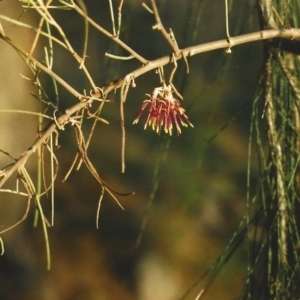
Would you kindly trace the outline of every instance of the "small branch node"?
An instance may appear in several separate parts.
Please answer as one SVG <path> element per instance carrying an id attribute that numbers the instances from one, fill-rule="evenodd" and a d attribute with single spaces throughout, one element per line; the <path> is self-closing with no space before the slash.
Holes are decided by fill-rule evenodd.
<path id="1" fill-rule="evenodd" d="M 93 98 L 98 98 L 102 97 L 102 99 L 104 94 L 103 89 L 99 88 L 101 87 L 96 87 L 96 90 L 91 90 L 90 92 L 90 96 Z"/>
<path id="2" fill-rule="evenodd" d="M 59 128 L 61 130 L 62 130 L 66 129 L 64 128 L 64 124 L 60 124 L 58 123 L 56 115 L 57 110 L 58 109 L 54 110 L 53 114 L 53 118 L 55 123 L 58 129 Z"/>
<path id="3" fill-rule="evenodd" d="M 226 51 L 226 53 L 230 54 L 232 52 L 231 49 L 231 40 L 229 35 L 227 38 L 228 48 L 224 51 Z"/>

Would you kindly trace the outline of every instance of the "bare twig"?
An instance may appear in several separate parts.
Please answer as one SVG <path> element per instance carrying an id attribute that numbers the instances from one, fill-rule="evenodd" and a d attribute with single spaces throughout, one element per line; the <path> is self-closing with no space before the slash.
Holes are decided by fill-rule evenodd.
<path id="1" fill-rule="evenodd" d="M 54 41 L 61 46 L 66 49 L 67 49 L 67 46 L 61 41 L 57 38 L 53 36 L 46 32 L 42 31 L 35 27 L 17 20 L 16 20 L 0 14 L 0 19 L 4 20 L 18 26 L 26 28 L 36 32 L 39 32 L 39 34 L 48 38 Z M 3 33 L 3 29 L 0 28 L 0 29 Z"/>
<path id="2" fill-rule="evenodd" d="M 26 58 L 29 58 L 29 64 L 34 68 L 37 68 L 43 71 L 58 82 L 67 90 L 76 97 L 80 99 L 84 98 L 84 96 L 78 92 L 65 81 L 54 72 L 44 65 L 42 64 L 32 57 L 30 59 L 27 53 L 18 46 L 7 36 L 1 31 L 0 32 L 0 39 L 2 39 L 14 48 L 15 50 Z"/>
<path id="3" fill-rule="evenodd" d="M 4 248 L 4 244 L 2 239 L 0 236 L 0 250 L 1 248 L 0 256 L 2 256 L 3 255 L 5 251 Z"/>
<path id="4" fill-rule="evenodd" d="M 114 36 L 118 35 L 116 33 L 116 29 L 114 15 L 112 0 L 109 0 L 110 12 L 112 24 L 113 34 Z"/>
<path id="5" fill-rule="evenodd" d="M 84 16 L 84 45 L 83 49 L 82 60 L 80 64 L 80 69 L 83 68 L 86 56 L 88 40 L 89 29 L 89 25 L 87 19 L 87 17 L 88 15 L 86 6 L 83 0 L 78 0 L 78 3 L 83 11 L 84 11 L 85 15 Z"/>
<path id="6" fill-rule="evenodd" d="M 32 55 L 37 44 L 38 39 L 40 35 L 43 24 L 45 20 L 46 19 L 42 17 L 40 21 L 36 35 L 31 47 L 31 49 L 30 49 L 28 57 L 30 58 Z M 53 0 L 48 0 L 46 4 L 45 3 L 45 7 L 49 6 L 52 1 Z"/>
<path id="7" fill-rule="evenodd" d="M 228 10 L 228 0 L 225 0 L 225 11 L 226 27 L 226 33 L 228 41 L 230 41 L 229 27 L 229 23 Z"/>
<path id="8" fill-rule="evenodd" d="M 174 53 L 172 53 L 172 60 L 174 64 L 174 66 L 173 70 L 172 70 L 170 75 L 169 78 L 169 83 L 172 83 L 174 75 L 177 69 L 177 61 L 176 61 Z"/>
<path id="9" fill-rule="evenodd" d="M 225 12 L 226 28 L 226 32 L 227 40 L 229 45 L 227 49 L 226 48 L 226 53 L 231 53 L 230 39 L 229 28 L 229 24 L 228 9 L 228 0 L 225 0 Z"/>
<path id="10" fill-rule="evenodd" d="M 86 143 L 83 136 L 80 126 L 77 124 L 75 124 L 75 129 L 78 148 L 80 154 L 86 166 L 95 179 L 98 181 L 101 187 L 102 191 L 104 190 L 109 193 L 119 206 L 123 209 L 125 209 L 123 207 L 118 200 L 115 195 L 125 196 L 133 194 L 134 193 L 120 193 L 116 191 L 107 184 L 99 175 L 97 171 L 90 160 L 89 159 L 86 150 Z"/>
<path id="11" fill-rule="evenodd" d="M 120 108 L 120 112 L 121 128 L 122 132 L 121 147 L 121 172 L 124 173 L 125 173 L 125 133 L 126 135 L 125 128 L 125 122 L 124 117 L 125 119 L 124 112 L 124 104 L 126 100 L 127 94 L 131 83 L 134 79 L 135 78 L 131 75 L 133 74 L 130 74 L 126 76 L 126 77 L 121 88 Z"/>
<path id="12" fill-rule="evenodd" d="M 117 35 L 119 38 L 121 27 L 122 11 L 122 8 L 124 0 L 120 0 L 120 3 L 118 9 L 118 26 Z"/>
<path id="13" fill-rule="evenodd" d="M 27 217 L 29 211 L 30 205 L 30 201 L 32 196 L 27 193 L 27 203 L 25 211 L 23 215 L 20 220 L 19 220 L 12 225 L 0 231 L 0 234 L 2 234 L 14 228 L 24 221 Z M 5 191 L 7 190 L 0 190 L 3 192 L 7 192 L 11 193 L 11 191 L 9 190 Z"/>
<path id="14" fill-rule="evenodd" d="M 157 25 L 153 28 L 160 30 L 167 41 L 173 50 L 174 53 L 176 57 L 180 57 L 181 56 L 181 52 L 176 43 L 172 40 L 171 36 L 165 29 L 161 21 L 158 11 L 155 1 L 156 0 L 151 0 L 151 3 L 153 11 L 156 21 Z"/>
<path id="15" fill-rule="evenodd" d="M 85 14 L 72 0 L 72 4 L 70 4 L 70 7 L 74 8 L 80 15 L 86 17 L 87 21 L 98 30 L 106 36 L 112 39 L 129 53 L 142 63 L 144 65 L 145 65 L 149 62 L 148 61 L 137 53 L 131 48 L 116 36 L 117 35 L 112 34 L 103 28 L 93 20 L 87 16 Z"/>
<path id="16" fill-rule="evenodd" d="M 123 56 L 119 56 L 108 53 L 105 53 L 105 56 L 115 59 L 120 60 L 129 60 L 134 58 L 135 57 L 131 55 L 129 56 L 125 56 L 127 57 Z"/>

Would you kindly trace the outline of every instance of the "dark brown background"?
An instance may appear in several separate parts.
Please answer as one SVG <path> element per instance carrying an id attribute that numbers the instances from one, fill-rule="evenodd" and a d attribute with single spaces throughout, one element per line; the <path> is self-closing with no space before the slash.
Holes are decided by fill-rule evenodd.
<path id="1" fill-rule="evenodd" d="M 34 204 L 26 222 L 2 236 L 5 246 L 5 253 L 0 259 L 0 299 L 116 299 L 167 300 L 179 299 L 189 288 L 218 258 L 237 228 L 246 208 L 246 186 L 248 143 L 251 107 L 262 59 L 262 43 L 254 43 L 233 48 L 231 55 L 222 50 L 205 53 L 189 59 L 190 74 L 186 75 L 184 62 L 180 62 L 173 82 L 184 98 L 182 104 L 195 128 L 184 128 L 181 136 L 167 137 L 143 128 L 145 117 L 136 125 L 131 125 L 146 95 L 160 85 L 158 77 L 153 71 L 136 79 L 137 88 L 130 90 L 125 107 L 126 139 L 126 173 L 120 174 L 121 134 L 119 112 L 119 91 L 108 96 L 113 102 L 105 106 L 102 117 L 109 121 L 110 125 L 98 124 L 88 155 L 103 178 L 119 192 L 135 191 L 135 195 L 119 199 L 126 210 L 121 210 L 108 195 L 103 198 L 98 231 L 95 226 L 97 204 L 101 188 L 84 167 L 78 172 L 74 172 L 66 183 L 60 183 L 76 153 L 76 142 L 73 128 L 69 125 L 59 136 L 60 149 L 55 151 L 60 163 L 55 198 L 55 226 L 49 230 L 52 264 L 51 271 L 46 271 L 45 248 L 41 225 L 33 229 Z M 224 1 L 170 1 L 157 1 L 165 28 L 172 28 L 180 48 L 226 38 Z M 154 59 L 170 53 L 170 48 L 159 32 L 151 29 L 155 22 L 152 15 L 143 9 L 140 1 L 124 1 L 121 38 L 146 59 Z M 34 109 L 37 104 L 28 92 L 37 90 L 30 84 L 19 77 L 19 72 L 29 74 L 17 54 L 1 40 L 0 45 L 1 57 L 0 62 L 1 108 Z M 125 52 L 94 29 L 90 28 L 87 65 L 95 81 L 99 86 L 125 75 L 140 65 L 135 61 L 115 61 L 104 57 L 105 52 L 126 56 Z M 37 121 L 33 116 L 1 115 L 1 137 L 0 148 L 17 157 L 34 142 Z M 225 267 L 204 299 L 231 299 L 239 295 L 243 287 L 246 271 L 246 252 L 242 248 Z M 256 31 L 259 26 L 253 1 L 233 1 L 230 22 L 231 36 Z M 90 88 L 70 54 L 56 47 L 54 70 L 79 91 Z M 55 15 L 78 52 L 82 52 L 83 38 L 83 20 L 73 11 L 56 11 Z M 26 205 L 24 199 L 13 199 L 6 194 L 0 194 L 0 226 L 4 228 L 12 224 L 21 217 Z M 108 1 L 85 1 L 90 16 L 107 30 L 111 30 Z M 3 21 L 3 29 L 20 44 L 29 50 L 34 34 Z M 147 215 L 149 219 L 140 247 L 135 249 L 136 240 L 147 209 L 147 202 L 157 183 L 159 184 L 150 210 Z M 17 1 L 3 0 L 0 4 L 0 13 L 18 18 L 22 11 Z M 75 103 L 75 99 L 60 88 L 60 106 L 62 110 Z M 39 20 L 28 10 L 21 20 L 37 24 Z M 194 299 L 201 289 L 204 280 L 185 299 Z M 51 100 L 54 96 L 50 79 L 46 89 Z M 45 197 L 42 204 L 50 217 L 49 202 Z M 219 133 L 219 130 L 235 116 L 235 121 Z M 1 166 L 8 164 L 6 156 L 0 155 Z M 32 174 L 36 171 L 33 158 L 30 162 Z M 252 176 L 255 183 L 255 159 Z M 158 175 L 154 176 L 156 167 L 160 167 Z M 158 163 L 165 154 L 165 162 Z M 42 58 L 43 54 L 36 52 L 36 56 Z M 217 133 L 216 139 L 207 143 Z M 172 69 L 165 68 L 166 75 Z"/>

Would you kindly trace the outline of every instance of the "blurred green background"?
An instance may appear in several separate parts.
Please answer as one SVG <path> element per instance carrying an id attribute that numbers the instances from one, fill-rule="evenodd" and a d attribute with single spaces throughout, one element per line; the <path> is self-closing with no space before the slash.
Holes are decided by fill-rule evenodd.
<path id="1" fill-rule="evenodd" d="M 160 85 L 158 75 L 153 71 L 136 79 L 136 87 L 129 90 L 125 106 L 126 150 L 126 173 L 121 174 L 121 134 L 119 104 L 120 90 L 108 96 L 112 102 L 105 105 L 102 115 L 110 124 L 98 124 L 88 154 L 103 179 L 120 192 L 136 192 L 131 196 L 118 198 L 126 210 L 121 210 L 109 196 L 105 195 L 100 212 L 99 229 L 95 227 L 97 206 L 101 188 L 84 166 L 77 172 L 73 172 L 65 184 L 61 182 L 76 155 L 76 141 L 73 128 L 69 126 L 59 133 L 60 148 L 55 152 L 60 163 L 55 195 L 55 226 L 49 230 L 52 266 L 50 271 L 46 271 L 45 246 L 41 225 L 33 229 L 34 203 L 26 222 L 2 236 L 5 246 L 5 253 L 0 259 L 0 299 L 116 299 L 167 300 L 180 299 L 185 293 L 217 259 L 234 233 L 246 209 L 246 184 L 251 107 L 262 62 L 262 42 L 233 47 L 231 55 L 221 49 L 189 58 L 190 73 L 186 74 L 186 64 L 180 60 L 173 82 L 184 99 L 182 103 L 194 128 L 183 128 L 181 136 L 158 135 L 149 128 L 144 130 L 145 115 L 137 125 L 131 125 L 147 95 Z M 214 0 L 182 1 L 166 0 L 157 2 L 162 21 L 167 29 L 172 28 L 180 48 L 226 38 L 224 1 Z M 151 60 L 171 53 L 171 50 L 159 31 L 152 30 L 155 20 L 142 6 L 141 1 L 131 0 L 123 3 L 121 39 L 142 56 Z M 123 76 L 140 66 L 136 61 L 117 61 L 104 56 L 105 52 L 117 55 L 128 55 L 121 48 L 90 26 L 86 64 L 98 87 Z M 246 252 L 242 248 L 227 264 L 203 299 L 233 299 L 241 293 L 246 275 Z M 254 1 L 230 1 L 230 34 L 234 36 L 259 30 Z M 54 70 L 78 91 L 89 90 L 89 85 L 70 54 L 56 46 L 54 50 Z M 78 52 L 82 53 L 83 43 L 84 21 L 76 12 L 56 10 L 53 14 Z M 112 30 L 108 1 L 85 0 L 89 16 L 106 29 Z M 17 221 L 23 214 L 18 200 L 8 201 L 5 195 L 1 195 L 0 220 L 8 219 L 2 227 Z M 17 1 L 3 0 L 0 4 L 0 12 L 18 19 L 22 12 Z M 35 141 L 30 127 L 27 137 L 19 149 L 2 142 L 0 149 L 9 149 L 16 158 Z M 3 22 L 3 28 L 18 38 L 17 43 L 31 45 L 34 35 L 27 32 L 26 37 L 18 36 L 19 27 Z M 59 86 L 60 110 L 65 109 L 77 101 Z M 28 84 L 19 91 L 21 104 L 37 101 L 28 94 L 36 88 Z M 37 25 L 39 19 L 28 9 L 20 19 Z M 205 283 L 204 279 L 185 299 L 195 299 Z M 145 217 L 148 221 L 140 245 L 135 247 Z M 51 81 L 45 78 L 49 100 L 55 98 Z M 12 129 L 13 140 L 18 141 L 20 131 Z M 42 202 L 50 217 L 49 201 L 45 198 Z M 255 183 L 256 167 L 254 159 L 251 173 Z M 92 121 L 86 121 L 84 131 L 87 135 Z M 28 116 L 17 118 L 20 124 L 28 122 Z M 21 73 L 17 67 L 4 76 Z M 169 65 L 165 70 L 166 79 L 173 68 Z M 43 52 L 36 52 L 36 57 L 43 59 Z M 7 97 L 9 106 L 13 93 Z M 113 1 L 117 13 L 118 1 Z M 15 62 L 22 62 L 16 55 Z M 13 85 L 6 90 L 12 91 Z"/>

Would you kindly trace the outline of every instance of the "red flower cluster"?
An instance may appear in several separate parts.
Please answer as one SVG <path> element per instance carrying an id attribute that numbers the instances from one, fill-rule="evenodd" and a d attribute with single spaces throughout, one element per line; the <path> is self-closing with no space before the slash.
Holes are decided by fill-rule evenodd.
<path id="1" fill-rule="evenodd" d="M 177 134 L 178 136 L 181 132 L 180 124 L 185 127 L 188 127 L 188 125 L 193 126 L 188 119 L 184 109 L 180 105 L 180 101 L 174 98 L 172 94 L 172 90 L 171 86 L 164 85 L 163 87 L 155 88 L 152 95 L 146 95 L 150 97 L 143 102 L 141 109 L 137 117 L 132 124 L 137 124 L 139 120 L 149 103 L 150 107 L 147 119 L 144 128 L 145 130 L 149 126 L 159 134 L 160 134 L 162 127 L 165 132 L 172 135 L 173 121 L 176 127 Z"/>

